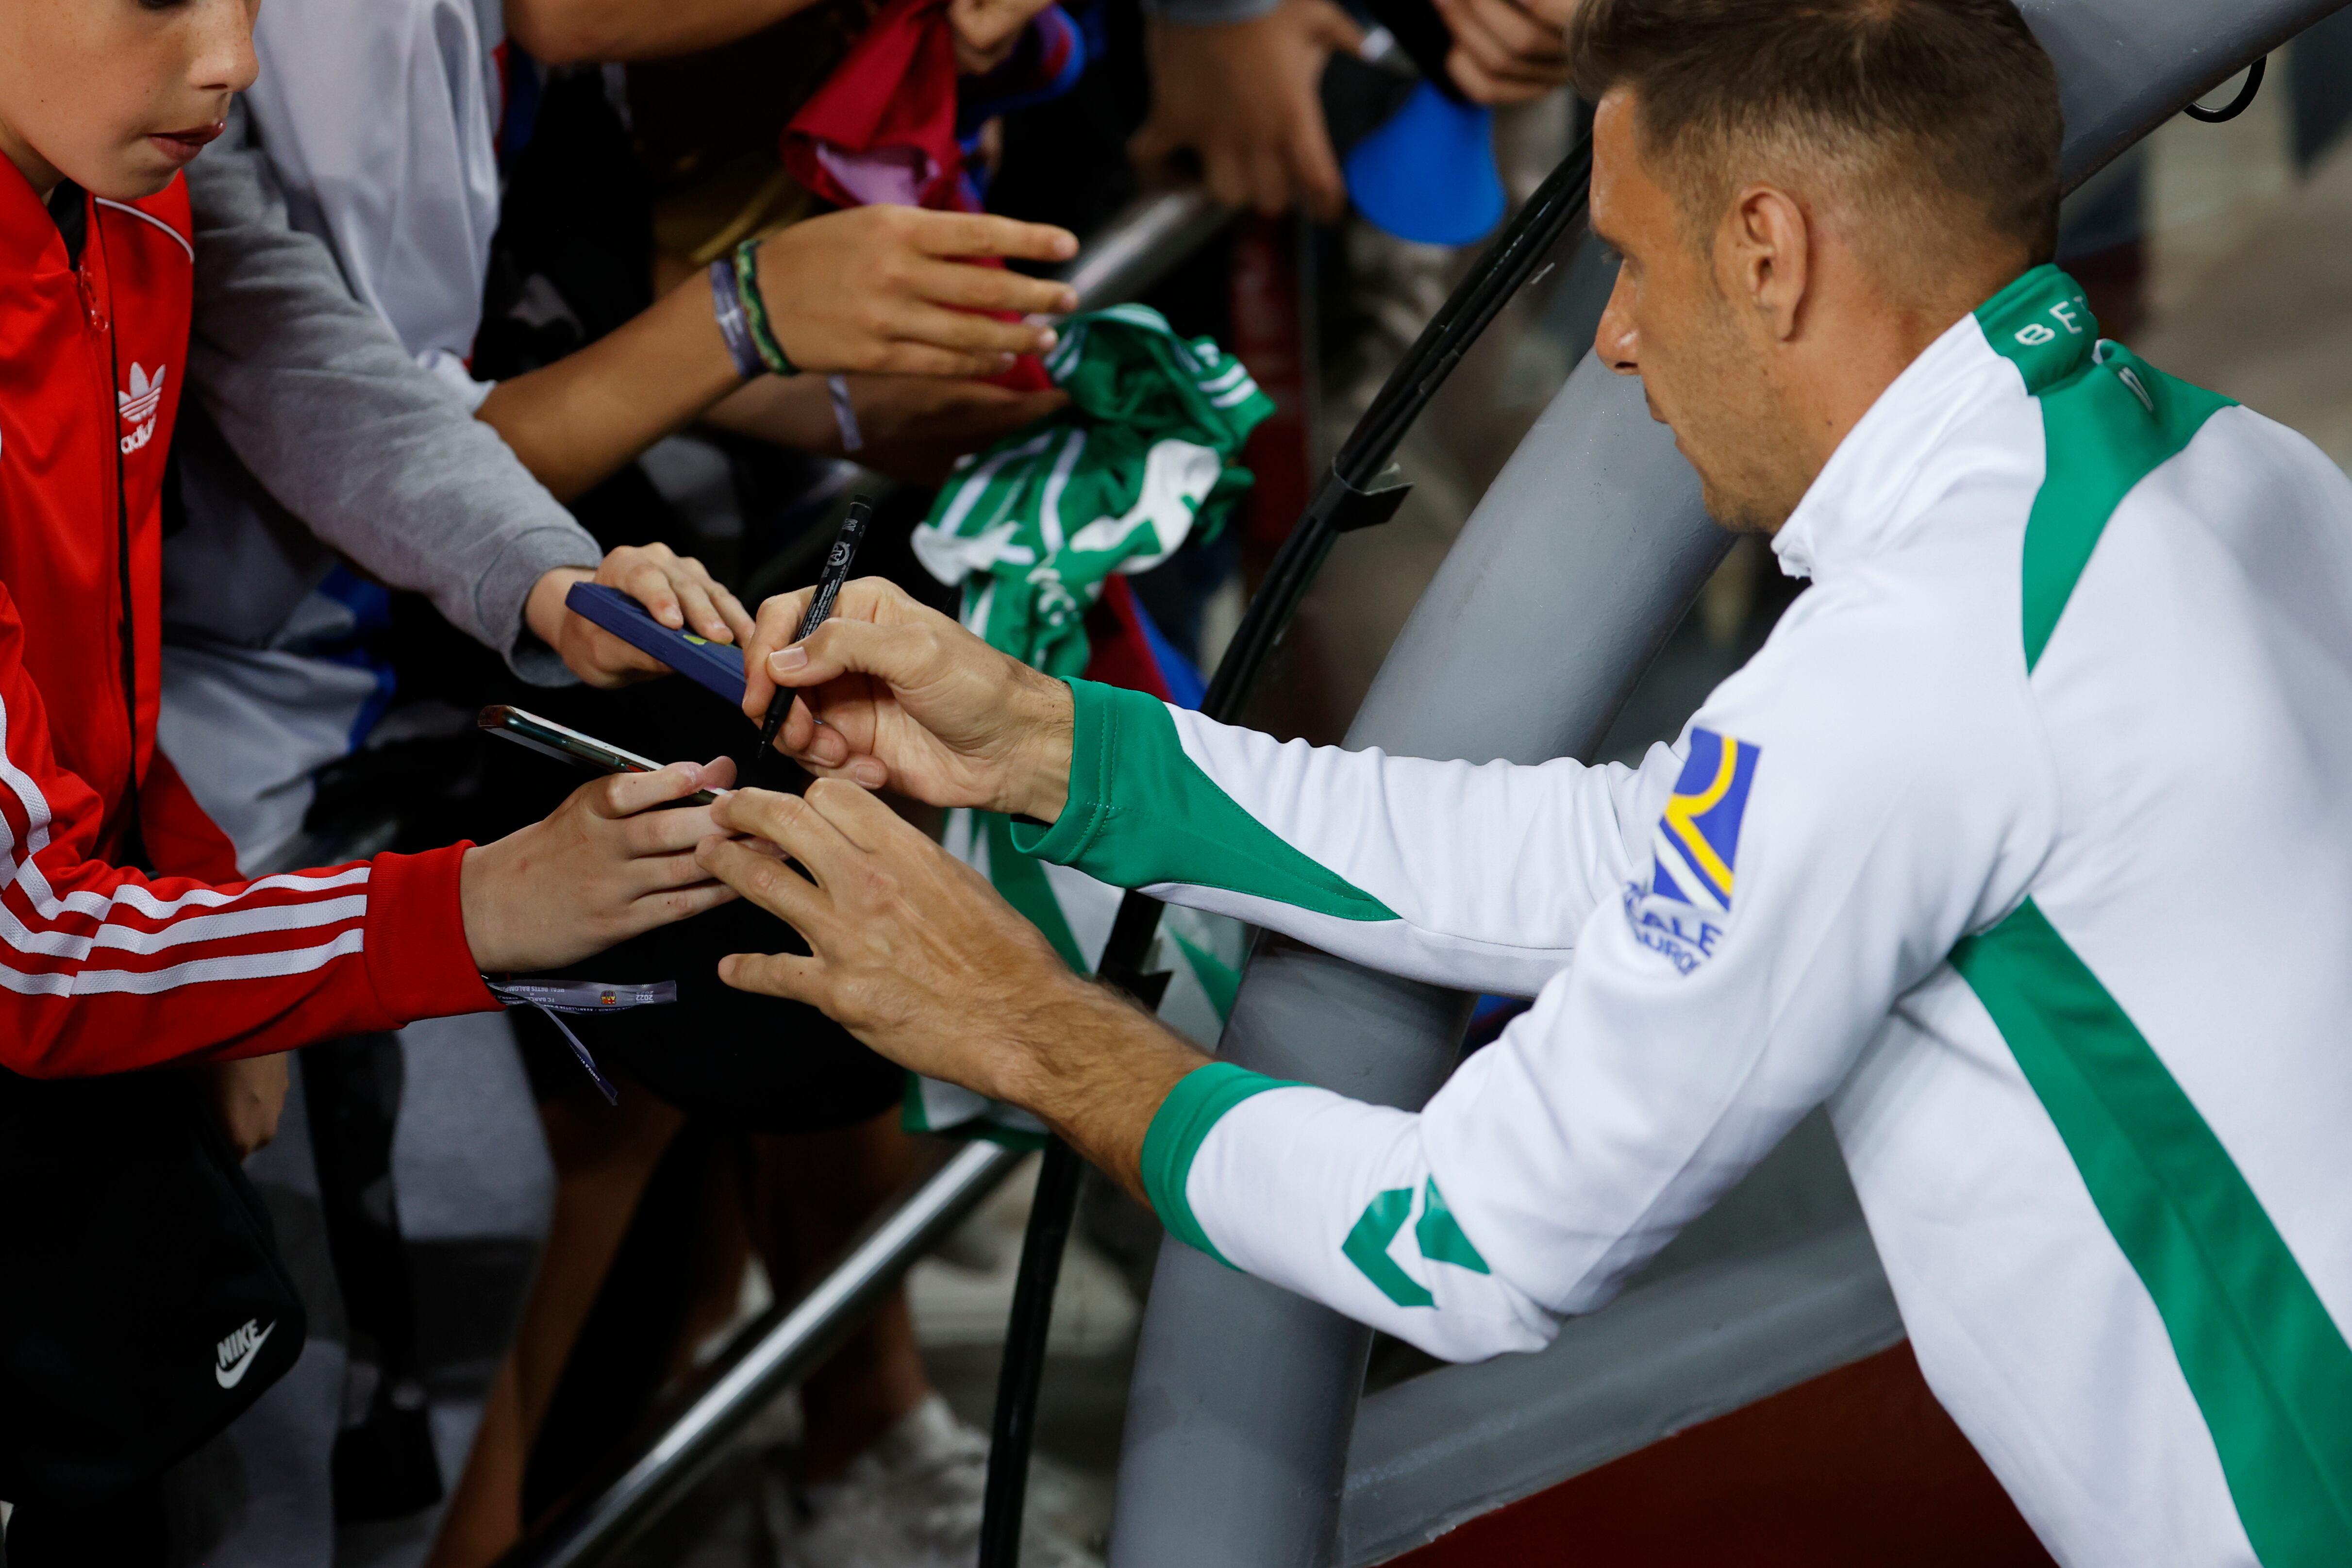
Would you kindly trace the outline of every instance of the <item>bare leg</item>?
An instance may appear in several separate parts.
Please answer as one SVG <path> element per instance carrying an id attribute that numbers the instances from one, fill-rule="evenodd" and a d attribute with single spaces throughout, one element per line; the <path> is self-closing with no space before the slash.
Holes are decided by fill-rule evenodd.
<path id="1" fill-rule="evenodd" d="M 548 1103 L 541 1110 L 558 1178 L 554 1215 L 538 1275 L 479 1433 L 428 1562 L 428 1568 L 478 1568 L 492 1562 L 522 1534 L 521 1489 L 526 1460 L 574 1343 L 627 1229 L 646 1183 L 684 1119 L 681 1113 L 624 1077 L 617 1108 L 584 1095 Z"/>
<path id="2" fill-rule="evenodd" d="M 694 1356 L 706 1341 L 730 1324 L 740 1302 L 743 1279 L 752 1253 L 746 1213 L 751 1170 L 747 1140 L 737 1140 L 710 1162 L 704 1191 L 696 1206 L 686 1289 L 686 1308 L 679 1333 L 669 1358 L 668 1377 L 674 1381 L 687 1378 L 694 1371 Z"/>
<path id="3" fill-rule="evenodd" d="M 551 1103 L 542 1110 L 558 1173 L 558 1197 L 550 1239 L 516 1346 L 521 1433 L 526 1447 L 535 1438 L 574 1343 L 626 1231 L 645 1187 L 684 1119 L 683 1114 L 638 1086 L 624 1081 L 621 1102 L 612 1109 L 587 1096 Z"/>
<path id="4" fill-rule="evenodd" d="M 427 1562 L 427 1568 L 463 1568 L 492 1562 L 520 1535 L 520 1508 L 527 1448 L 521 1437 L 521 1415 L 516 1358 L 511 1352 L 500 1367 L 470 1453 Z"/>

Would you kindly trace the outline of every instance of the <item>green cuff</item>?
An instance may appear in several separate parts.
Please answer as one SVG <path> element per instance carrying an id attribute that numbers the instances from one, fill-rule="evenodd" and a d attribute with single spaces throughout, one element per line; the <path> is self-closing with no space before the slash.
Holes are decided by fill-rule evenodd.
<path id="1" fill-rule="evenodd" d="M 1073 679 L 1074 727 L 1067 802 L 1054 825 L 1043 828 L 1015 821 L 1011 828 L 1013 847 L 1023 854 L 1073 867 L 1115 887 L 1133 889 L 1170 882 L 1212 888 L 1349 921 L 1391 921 L 1399 918 L 1384 903 L 1288 844 L 1246 811 L 1188 756 L 1169 706 L 1146 693 Z"/>
<path id="2" fill-rule="evenodd" d="M 1114 765 L 1122 725 L 1123 708 L 1133 703 L 1148 704 L 1156 715 L 1160 704 L 1148 695 L 1073 678 L 1066 682 L 1073 695 L 1073 747 L 1066 805 L 1054 824 L 1041 829 L 1016 818 L 1012 823 L 1012 843 L 1019 852 L 1064 865 L 1074 865 L 1098 837 L 1108 820 Z"/>
<path id="3" fill-rule="evenodd" d="M 1185 1195 L 1191 1166 L 1202 1142 L 1217 1122 L 1240 1102 L 1268 1089 L 1301 1086 L 1294 1080 L 1277 1080 L 1224 1062 L 1210 1062 L 1189 1074 L 1171 1089 L 1148 1128 L 1140 1162 L 1142 1182 L 1149 1200 L 1170 1236 L 1232 1267 L 1204 1234 Z"/>

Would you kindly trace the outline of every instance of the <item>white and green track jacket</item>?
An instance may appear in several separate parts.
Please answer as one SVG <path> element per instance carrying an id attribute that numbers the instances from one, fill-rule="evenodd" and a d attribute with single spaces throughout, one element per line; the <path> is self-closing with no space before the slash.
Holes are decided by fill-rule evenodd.
<path id="1" fill-rule="evenodd" d="M 1786 570 L 1813 578 L 1759 654 L 1638 768 L 1435 763 L 1286 743 L 1081 682 L 1069 805 L 1022 847 L 1177 902 L 1244 917 L 1387 971 L 1537 1001 L 1414 1115 L 1213 1064 L 1179 1085 L 1150 1130 L 1144 1178 L 1169 1230 L 1196 1247 L 1453 1360 L 1540 1347 L 1563 1316 L 1591 1310 L 1825 1101 L 1926 1375 L 2058 1558 L 2071 1564 L 2352 1565 L 2352 484 L 2301 437 L 2101 342 L 2078 288 L 2048 267 L 2022 277 L 1924 352 L 1857 425 L 1773 543 Z"/>

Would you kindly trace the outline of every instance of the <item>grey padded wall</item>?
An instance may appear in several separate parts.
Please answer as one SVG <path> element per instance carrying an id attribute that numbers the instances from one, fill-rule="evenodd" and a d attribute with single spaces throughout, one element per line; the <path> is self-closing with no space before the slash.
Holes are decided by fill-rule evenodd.
<path id="1" fill-rule="evenodd" d="M 1696 482 L 1638 393 L 1586 358 L 1477 507 L 1400 636 L 1349 734 L 1349 743 L 1408 754 L 1532 762 L 1590 752 L 1726 544 L 1698 510 Z M 1112 1568 L 1321 1568 L 1339 1560 L 1339 1507 L 1367 1338 L 1358 1326 L 1171 1243 L 1159 1260 L 1134 1376 L 1111 1545 Z M 2346 0 L 2022 0 L 2022 9 L 2059 66 L 2067 120 L 2066 172 L 2070 188 L 2190 100 L 2344 4 Z M 1252 963 L 1221 1049 L 1226 1059 L 1392 1104 L 1417 1104 L 1443 1080 L 1459 1047 L 1463 999 L 1286 946 L 1274 946 Z M 1620 1320 L 1616 1351 L 1672 1376 L 1678 1320 L 1664 1312 Z M 1587 1464 L 1610 1457 L 1610 1433 L 1568 1432 L 1553 1421 L 1547 1439 L 1578 1446 Z M 1785 1255 L 1796 1263 L 1823 1238 L 1793 1236 Z M 1502 1363 L 1430 1378 L 1508 1376 Z M 1878 1310 L 1869 1291 L 1853 1291 L 1851 1311 Z"/>

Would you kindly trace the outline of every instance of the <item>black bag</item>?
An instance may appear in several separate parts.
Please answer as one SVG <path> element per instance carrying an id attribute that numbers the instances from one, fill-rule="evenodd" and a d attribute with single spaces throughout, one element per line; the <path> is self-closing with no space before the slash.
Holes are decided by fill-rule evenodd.
<path id="1" fill-rule="evenodd" d="M 0 1231 L 0 1500 L 77 1511 L 102 1506 L 142 1487 L 227 1426 L 296 1362 L 307 1331 L 299 1299 L 278 1253 L 270 1218 L 196 1086 L 181 1072 L 166 1070 L 40 1082 L 0 1072 L 0 1188 L 8 1206 Z"/>

